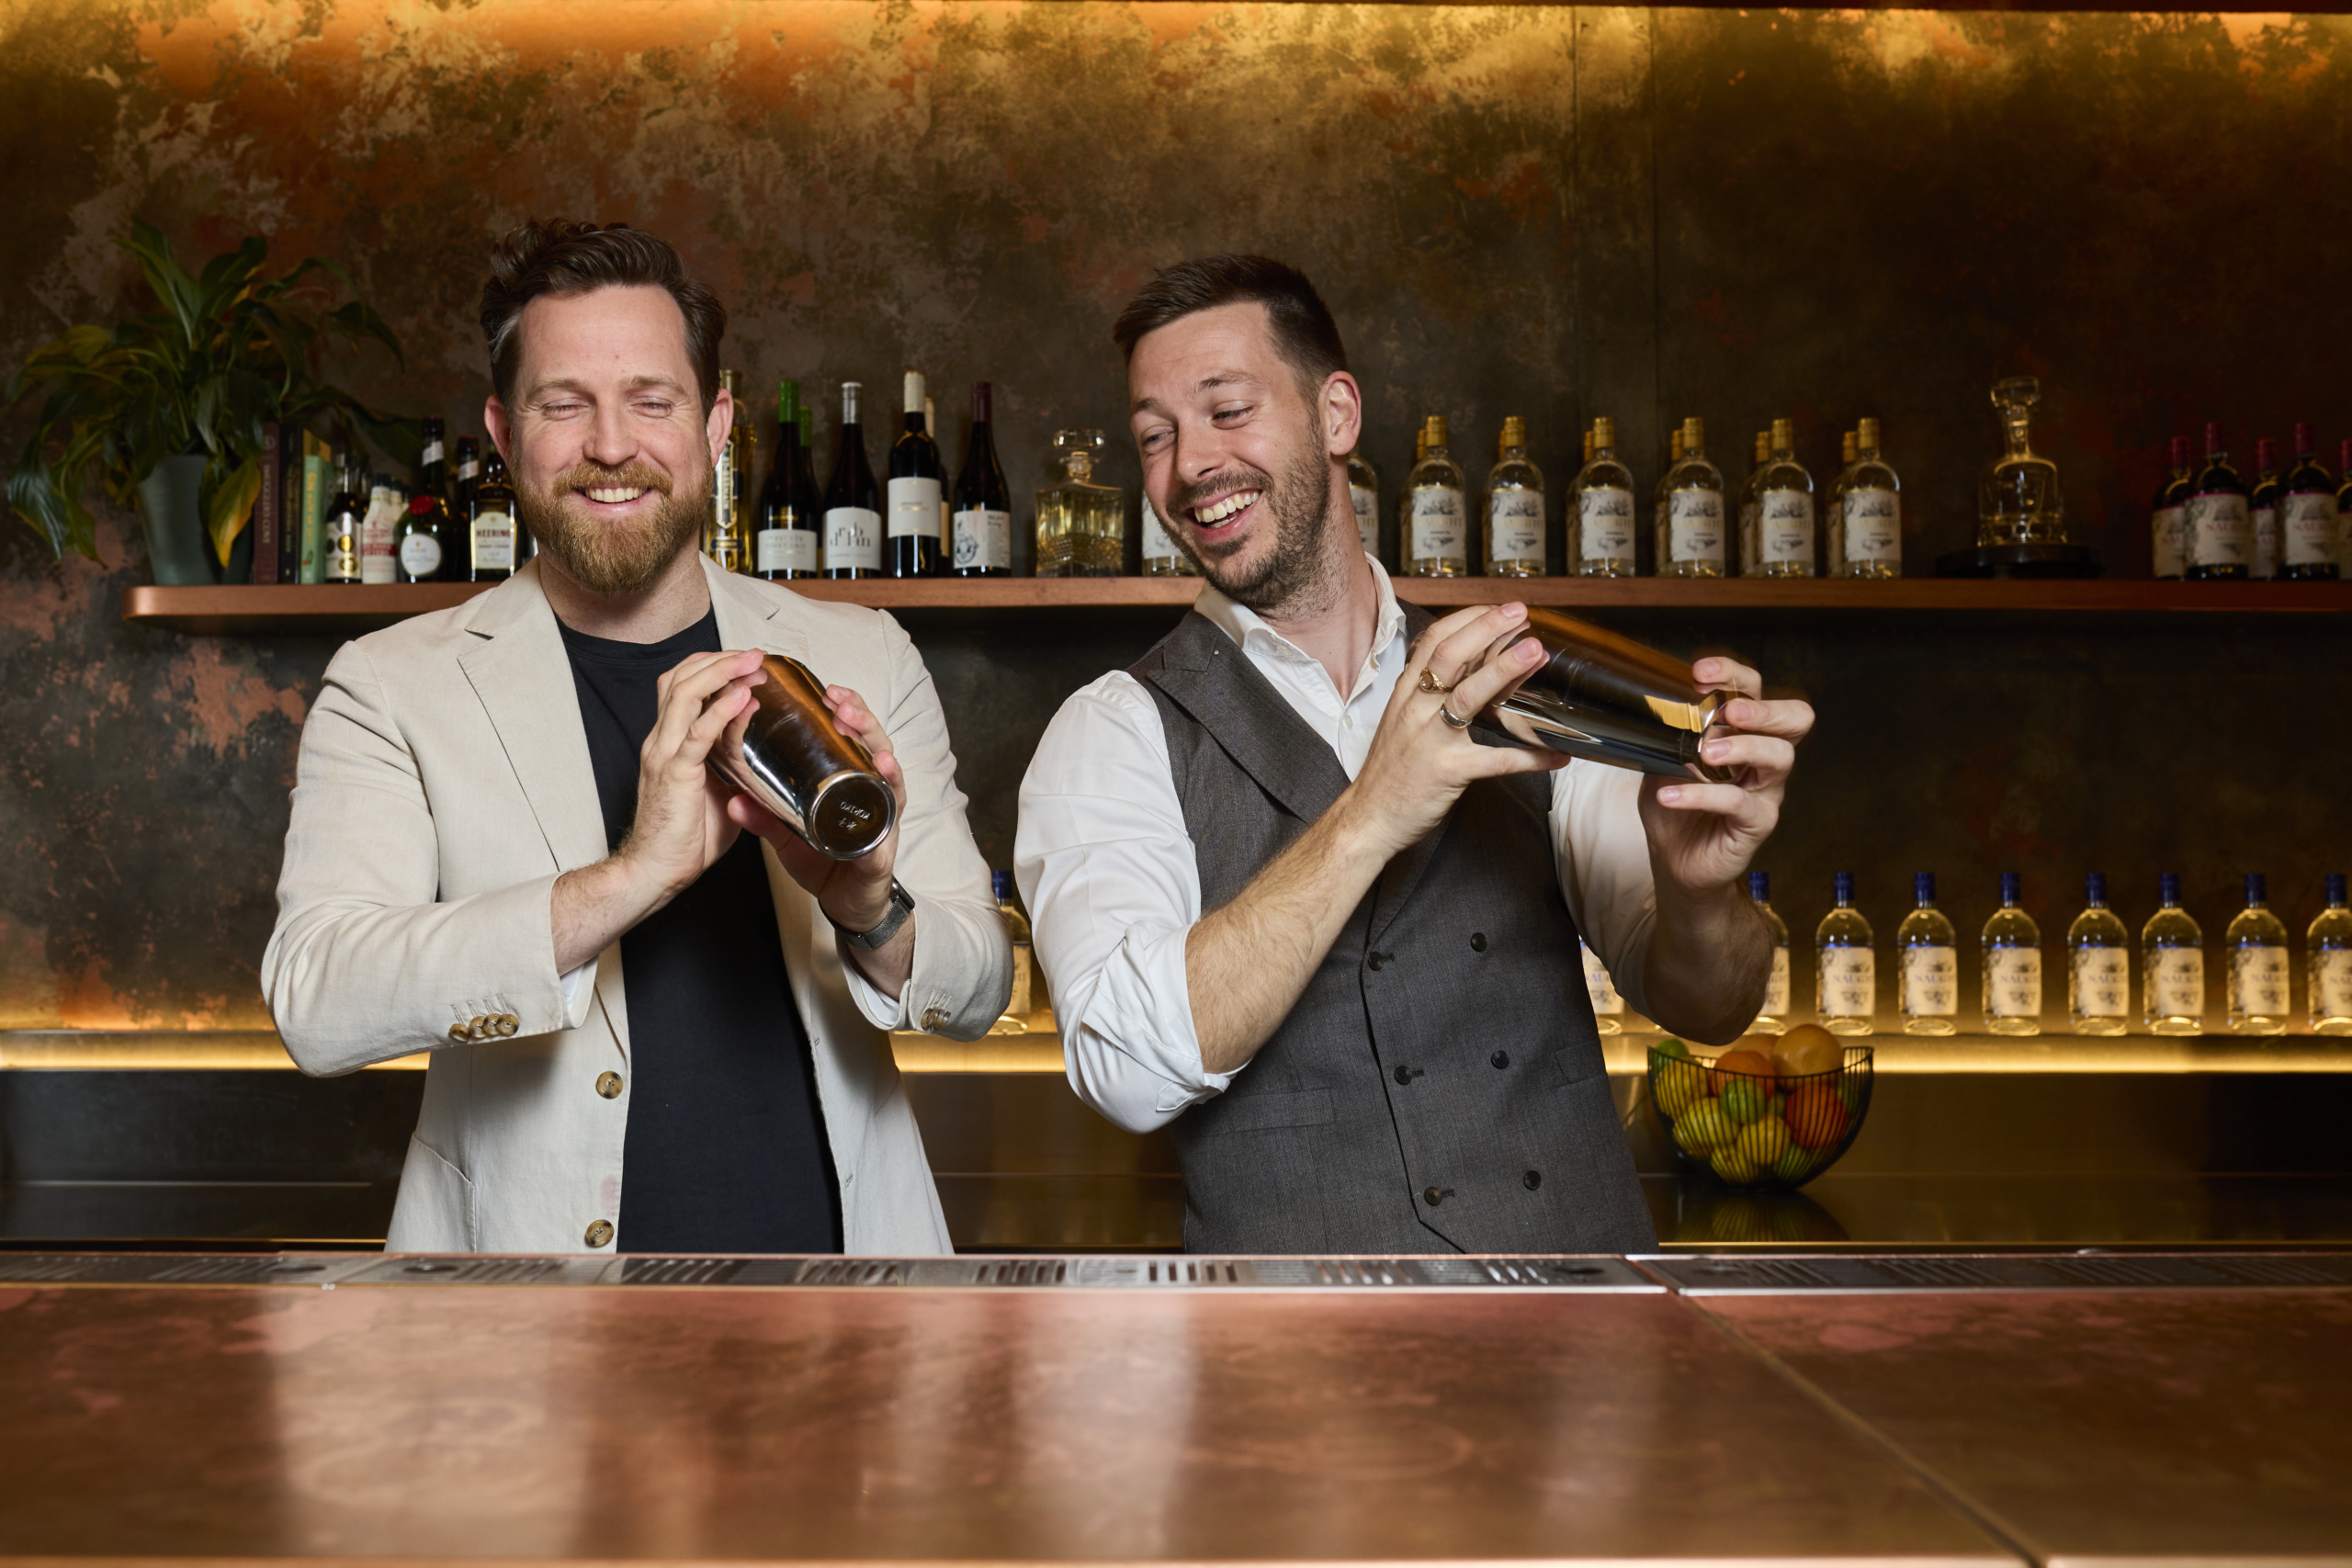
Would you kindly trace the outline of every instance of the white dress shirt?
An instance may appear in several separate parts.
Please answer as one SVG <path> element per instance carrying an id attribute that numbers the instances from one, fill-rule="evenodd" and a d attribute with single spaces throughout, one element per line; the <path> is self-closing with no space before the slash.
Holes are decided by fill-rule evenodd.
<path id="1" fill-rule="evenodd" d="M 1148 1132 L 1227 1088 L 1231 1076 L 1204 1069 L 1190 1003 L 1184 951 L 1191 928 L 1203 915 L 1197 863 L 1172 777 L 1162 717 L 1151 694 L 1124 670 L 1104 675 L 1068 698 L 1049 726 L 1022 783 L 1015 853 L 1016 877 L 1032 919 L 1035 958 L 1047 978 L 1073 1089 L 1089 1105 L 1129 1131 Z M 1655 918 L 1655 891 L 1637 808 L 1638 773 L 1577 760 L 1553 774 L 1550 824 L 1558 881 L 1578 927 L 1634 1010 L 1646 1011 L 1641 977 Z M 1322 664 L 1212 586 L 1204 587 L 1194 607 L 1227 635 L 1332 750 L 1351 781 L 1359 773 L 1409 649 L 1402 613 L 1385 571 L 1374 560 L 1379 616 L 1374 647 L 1343 700 Z"/>

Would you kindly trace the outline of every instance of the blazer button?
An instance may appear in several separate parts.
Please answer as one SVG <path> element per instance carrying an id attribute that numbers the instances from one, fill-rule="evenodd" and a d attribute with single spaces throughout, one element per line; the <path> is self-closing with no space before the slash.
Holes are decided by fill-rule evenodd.
<path id="1" fill-rule="evenodd" d="M 1510 1057 L 1508 1053 L 1503 1051 L 1495 1051 L 1490 1057 L 1490 1065 L 1497 1069 L 1506 1069 L 1510 1064 Z"/>
<path id="2" fill-rule="evenodd" d="M 485 1038 L 485 1030 L 489 1021 L 485 1015 L 475 1015 L 467 1025 L 467 1038 L 474 1042 Z"/>
<path id="3" fill-rule="evenodd" d="M 1527 1190 L 1533 1190 L 1540 1187 L 1542 1180 L 1541 1172 L 1530 1169 L 1523 1174 L 1522 1184 Z"/>
<path id="4" fill-rule="evenodd" d="M 621 1076 L 615 1072 L 605 1071 L 600 1075 L 595 1081 L 596 1093 L 608 1100 L 616 1098 L 621 1094 L 624 1085 Z"/>
<path id="5" fill-rule="evenodd" d="M 502 1037 L 510 1037 L 515 1035 L 519 1027 L 519 1019 L 514 1014 L 501 1014 L 496 1021 L 496 1033 Z"/>
<path id="6" fill-rule="evenodd" d="M 1470 938 L 1470 945 L 1475 952 L 1483 952 L 1487 950 L 1487 940 L 1484 932 L 1473 932 Z"/>
<path id="7" fill-rule="evenodd" d="M 610 1223 L 601 1218 L 589 1224 L 584 1233 L 583 1238 L 587 1246 L 593 1248 L 601 1248 L 612 1241 L 614 1235 L 614 1228 Z"/>
<path id="8" fill-rule="evenodd" d="M 465 1043 L 469 1038 L 469 1027 L 466 1023 L 461 1022 L 451 1025 L 449 1032 L 450 1038 L 456 1043 Z"/>
<path id="9" fill-rule="evenodd" d="M 924 1032 L 935 1031 L 948 1020 L 948 1014 L 945 1009 L 934 1005 L 927 1009 L 922 1016 L 921 1026 Z"/>

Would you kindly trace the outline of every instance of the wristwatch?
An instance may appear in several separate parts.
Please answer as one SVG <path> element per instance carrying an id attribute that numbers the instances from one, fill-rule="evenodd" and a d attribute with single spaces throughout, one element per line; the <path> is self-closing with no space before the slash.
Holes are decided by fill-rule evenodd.
<path id="1" fill-rule="evenodd" d="M 889 888 L 889 906 L 882 920 L 868 931 L 852 932 L 828 919 L 847 943 L 859 949 L 870 951 L 882 947 L 891 940 L 913 911 L 916 905 L 910 895 L 894 876 Z"/>

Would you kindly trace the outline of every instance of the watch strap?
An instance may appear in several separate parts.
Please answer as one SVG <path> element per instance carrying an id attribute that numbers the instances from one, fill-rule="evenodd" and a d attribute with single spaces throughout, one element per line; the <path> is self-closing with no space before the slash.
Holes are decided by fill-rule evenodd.
<path id="1" fill-rule="evenodd" d="M 894 876 L 890 886 L 888 908 L 882 920 L 868 931 L 853 933 L 828 919 L 847 943 L 862 950 L 872 951 L 888 943 L 913 911 L 915 905 L 911 896 Z"/>

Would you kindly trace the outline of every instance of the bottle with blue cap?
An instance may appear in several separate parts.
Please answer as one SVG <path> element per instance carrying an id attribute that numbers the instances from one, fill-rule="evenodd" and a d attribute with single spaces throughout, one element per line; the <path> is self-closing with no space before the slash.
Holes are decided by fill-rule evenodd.
<path id="1" fill-rule="evenodd" d="M 995 869 L 991 874 L 994 897 L 1010 939 L 1013 960 L 1012 987 L 1004 1010 L 989 1033 L 1023 1033 L 1029 1032 L 1035 1005 L 1032 928 L 1018 901 L 1012 872 Z"/>
<path id="2" fill-rule="evenodd" d="M 1936 880 L 1933 873 L 1922 872 L 1915 874 L 1915 907 L 1897 929 L 1899 1003 L 1905 1033 L 1917 1035 L 1947 1036 L 1956 1032 L 1957 978 L 1956 934 L 1951 921 L 1936 906 Z"/>
<path id="3" fill-rule="evenodd" d="M 2285 926 L 2267 907 L 2267 878 L 2263 873 L 2248 873 L 2245 880 L 2246 905 L 2224 931 L 2228 965 L 2228 1024 L 2232 1033 L 2245 1035 L 2278 1035 L 2287 1032 L 2290 993 L 2288 935 Z"/>
<path id="4" fill-rule="evenodd" d="M 1764 919 L 1772 942 L 1771 969 L 1761 1010 L 1750 1027 L 1750 1032 L 1778 1034 L 1785 1032 L 1792 1024 L 1792 973 L 1789 931 L 1785 922 L 1770 904 L 1770 874 L 1758 871 L 1748 873 L 1748 887 L 1752 899 Z M 2352 964 L 2346 964 L 2346 983 L 2352 983 Z"/>
<path id="5" fill-rule="evenodd" d="M 2324 875 L 2326 907 L 2307 930 L 2307 1005 L 2311 1030 L 2318 1035 L 2352 1036 L 2352 905 L 2347 905 L 2346 874 L 2337 873 Z"/>
<path id="6" fill-rule="evenodd" d="M 2107 904 L 2107 879 L 2102 873 L 2091 872 L 2086 877 L 2086 907 L 2068 929 L 2068 1010 L 2072 1030 L 2077 1034 L 2099 1036 L 2123 1035 L 2129 1027 L 2129 930 Z"/>
<path id="7" fill-rule="evenodd" d="M 2002 1035 L 2031 1035 L 2040 1033 L 2042 1001 L 2042 973 L 2039 927 L 2021 907 L 2021 874 L 2005 871 L 1999 874 L 2001 906 L 1987 921 L 1982 935 L 1982 1009 L 1986 1031 Z"/>
<path id="8" fill-rule="evenodd" d="M 2173 872 L 2160 874 L 2160 907 L 2142 931 L 2143 1022 L 2150 1033 L 2175 1036 L 2203 1033 L 2205 987 L 2201 929 L 2180 905 L 2180 877 Z"/>
<path id="9" fill-rule="evenodd" d="M 1816 930 L 1816 1004 L 1822 1026 L 1841 1035 L 1867 1035 L 1874 1032 L 1875 981 L 1873 936 L 1868 921 L 1853 906 L 1854 874 L 1840 871 L 1832 877 L 1836 904 Z"/>

